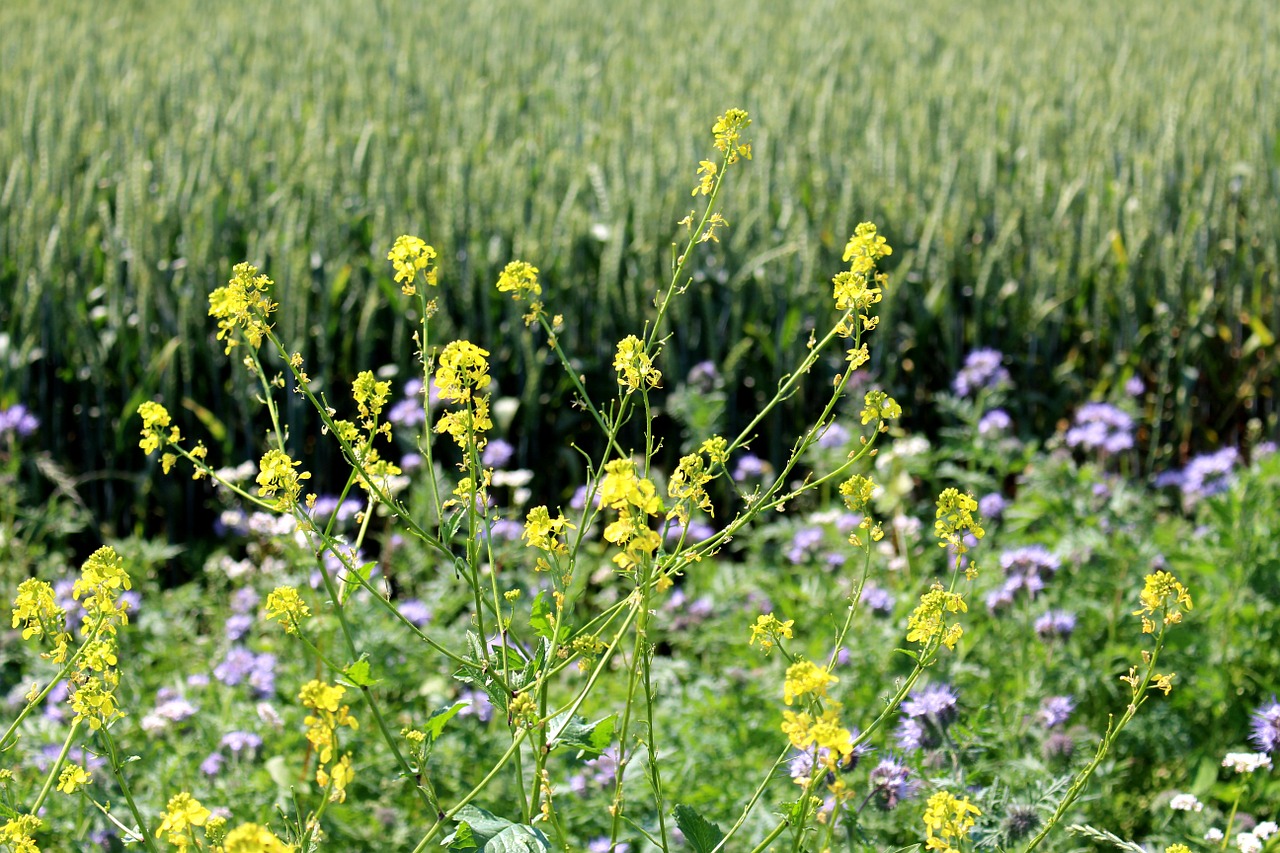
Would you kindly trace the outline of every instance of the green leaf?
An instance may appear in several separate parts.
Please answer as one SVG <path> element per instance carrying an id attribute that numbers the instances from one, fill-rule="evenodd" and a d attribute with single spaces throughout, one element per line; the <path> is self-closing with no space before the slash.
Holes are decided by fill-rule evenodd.
<path id="1" fill-rule="evenodd" d="M 371 687 L 380 682 L 370 676 L 371 668 L 366 655 L 362 655 L 360 659 L 349 665 L 343 674 L 351 685 L 360 688 Z"/>
<path id="2" fill-rule="evenodd" d="M 458 702 L 449 707 L 440 709 L 432 714 L 423 729 L 431 742 L 433 742 L 440 737 L 448 722 L 469 704 L 465 702 Z"/>
<path id="3" fill-rule="evenodd" d="M 546 599 L 546 591 L 540 591 L 532 603 L 530 622 L 531 627 L 538 635 L 547 639 L 554 639 L 553 609 Z M 561 630 L 562 635 L 567 635 L 567 627 Z"/>
<path id="4" fill-rule="evenodd" d="M 709 822 L 693 808 L 687 805 L 681 804 L 675 807 L 674 814 L 677 825 L 685 837 L 686 841 L 695 853 L 710 853 L 723 838 L 724 834 L 718 825 Z"/>
<path id="5" fill-rule="evenodd" d="M 570 718 L 566 711 L 549 721 L 549 729 L 552 734 L 548 741 L 548 749 L 553 749 L 563 746 L 573 747 L 592 754 L 598 754 L 604 750 L 612 740 L 616 722 L 616 714 L 588 724 L 584 718 L 576 716 Z"/>
<path id="6" fill-rule="evenodd" d="M 486 844 L 483 849 L 483 853 L 545 853 L 552 849 L 549 841 L 538 829 L 525 825 L 512 825 L 503 830 Z"/>
<path id="7" fill-rule="evenodd" d="M 448 850 L 458 853 L 475 853 L 480 850 L 478 843 L 470 826 L 465 821 L 459 823 L 455 831 L 442 840 L 441 844 Z"/>

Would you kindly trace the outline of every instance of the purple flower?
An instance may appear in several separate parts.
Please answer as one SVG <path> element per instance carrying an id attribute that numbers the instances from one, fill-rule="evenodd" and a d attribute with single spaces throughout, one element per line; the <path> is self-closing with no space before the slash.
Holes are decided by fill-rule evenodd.
<path id="1" fill-rule="evenodd" d="M 1280 750 L 1280 705 L 1274 695 L 1269 704 L 1264 704 L 1253 714 L 1251 722 L 1252 728 L 1250 739 L 1261 752 L 1272 753 Z"/>
<path id="2" fill-rule="evenodd" d="M 979 501 L 979 513 L 982 518 L 998 518 L 1002 516 L 1006 508 L 1007 504 L 1003 496 L 998 493 L 991 493 L 982 497 Z"/>
<path id="3" fill-rule="evenodd" d="M 600 755 L 585 762 L 582 771 L 571 777 L 569 781 L 570 789 L 580 796 L 587 796 L 593 788 L 602 790 L 610 787 L 615 781 L 621 754 L 618 745 L 614 744 L 602 751 Z"/>
<path id="4" fill-rule="evenodd" d="M 425 424 L 426 420 L 426 413 L 421 399 L 416 394 L 398 401 L 387 411 L 387 419 L 396 426 L 408 429 Z"/>
<path id="5" fill-rule="evenodd" d="M 26 407 L 20 404 L 16 404 L 6 409 L 0 410 L 0 435 L 13 434 L 19 437 L 27 437 L 34 433 L 39 427 L 39 420 L 32 415 Z"/>
<path id="6" fill-rule="evenodd" d="M 872 791 L 872 797 L 878 808 L 888 811 L 893 809 L 902 801 L 912 797 L 919 785 L 910 778 L 910 770 L 905 764 L 892 757 L 884 758 L 871 772 L 869 780 Z"/>
<path id="7" fill-rule="evenodd" d="M 750 479 L 764 476 L 772 470 L 772 466 L 767 462 L 752 454 L 746 454 L 739 458 L 735 466 L 732 476 L 736 482 L 743 482 Z"/>
<path id="8" fill-rule="evenodd" d="M 514 446 L 502 439 L 492 439 L 486 446 L 481 457 L 482 466 L 501 469 L 509 463 L 514 455 Z"/>
<path id="9" fill-rule="evenodd" d="M 225 757 L 219 752 L 213 752 L 206 757 L 199 766 L 200 771 L 208 776 L 215 776 L 219 774 Z"/>
<path id="10" fill-rule="evenodd" d="M 900 721 L 895 733 L 896 742 L 898 747 L 907 752 L 917 751 L 929 744 L 929 736 L 923 724 L 917 719 L 907 718 Z"/>
<path id="11" fill-rule="evenodd" d="M 912 691 L 902 705 L 902 710 L 907 717 L 918 719 L 923 718 L 944 728 L 954 720 L 958 713 L 957 705 L 958 697 L 953 688 L 944 683 L 930 685 L 919 691 Z"/>
<path id="12" fill-rule="evenodd" d="M 237 641 L 244 637 L 252 626 L 254 621 L 253 617 L 247 614 L 236 614 L 229 617 L 224 626 L 227 639 L 233 642 Z"/>
<path id="13" fill-rule="evenodd" d="M 816 443 L 819 448 L 828 449 L 837 449 L 845 447 L 851 439 L 851 432 L 837 422 L 833 421 L 818 439 Z"/>
<path id="14" fill-rule="evenodd" d="M 819 527 L 808 527 L 797 530 L 792 539 L 791 544 L 786 553 L 787 559 L 793 564 L 799 564 L 805 562 L 810 555 L 820 546 L 824 533 L 823 529 Z"/>
<path id="15" fill-rule="evenodd" d="M 1002 365 L 1003 355 L 994 349 L 979 349 L 968 354 L 961 369 L 953 380 L 953 391 L 957 396 L 964 397 L 975 395 L 982 390 L 992 390 L 1007 387 L 1011 384 L 1010 374 Z"/>
<path id="16" fill-rule="evenodd" d="M 1214 453 L 1197 456 L 1190 461 L 1183 471 L 1180 485 L 1184 497 L 1188 502 L 1193 504 L 1201 499 L 1226 491 L 1230 484 L 1230 476 L 1240 457 L 1235 448 L 1227 447 Z"/>
<path id="17" fill-rule="evenodd" d="M 624 842 L 620 842 L 613 844 L 608 837 L 602 836 L 592 840 L 588 845 L 586 853 L 630 853 L 631 847 L 629 843 Z"/>
<path id="18" fill-rule="evenodd" d="M 246 679 L 254 669 L 256 658 L 254 654 L 244 647 L 236 645 L 230 648 L 224 658 L 213 670 L 214 676 L 226 686 L 236 686 Z"/>
<path id="19" fill-rule="evenodd" d="M 1048 579 L 1060 569 L 1061 561 L 1041 545 L 1033 545 L 1004 552 L 1001 557 L 1000 563 L 1006 575 L 1006 580 L 1000 589 L 988 595 L 987 604 L 992 612 L 1012 603 L 1019 589 L 1025 590 L 1028 598 L 1033 599 L 1045 586 Z"/>
<path id="20" fill-rule="evenodd" d="M 490 524 L 493 538 L 495 542 L 508 541 L 508 542 L 519 541 L 523 535 L 524 525 L 514 519 L 498 519 Z M 482 540 L 484 539 L 484 531 L 482 528 L 479 532 Z"/>
<path id="21" fill-rule="evenodd" d="M 232 594 L 231 605 L 233 612 L 237 614 L 245 614 L 253 612 L 261 600 L 259 594 L 251 587 L 246 586 L 238 589 Z"/>
<path id="22" fill-rule="evenodd" d="M 1075 707 L 1075 701 L 1069 696 L 1051 696 L 1044 699 L 1037 714 L 1037 719 L 1046 729 L 1052 729 L 1066 722 Z"/>
<path id="23" fill-rule="evenodd" d="M 415 598 L 400 603 L 398 608 L 401 615 L 416 627 L 423 628 L 431 619 L 433 614 L 428 606 L 420 600 Z"/>
<path id="24" fill-rule="evenodd" d="M 895 596 L 891 593 L 868 582 L 863 589 L 861 599 L 874 615 L 885 616 L 892 614 L 896 601 Z"/>
<path id="25" fill-rule="evenodd" d="M 1012 425 L 1012 419 L 1004 409 L 994 409 L 983 415 L 977 426 L 979 436 L 987 437 L 1008 431 Z"/>
<path id="26" fill-rule="evenodd" d="M 249 683 L 258 698 L 267 698 L 275 692 L 275 674 L 276 656 L 270 653 L 262 653 L 255 657 L 252 669 L 248 676 Z"/>
<path id="27" fill-rule="evenodd" d="M 1133 435 L 1134 423 L 1132 417 L 1111 404 L 1103 403 L 1087 403 L 1076 412 L 1073 426 L 1067 431 L 1065 439 L 1068 446 L 1088 451 L 1097 450 L 1112 454 L 1131 449 L 1134 445 Z"/>
<path id="28" fill-rule="evenodd" d="M 578 487 L 571 499 L 569 508 L 580 511 L 585 509 L 589 488 L 585 485 Z M 593 503 L 596 508 L 601 507 L 601 496 L 598 488 L 593 495 Z"/>
<path id="29" fill-rule="evenodd" d="M 714 391 L 723 383 L 723 379 L 713 362 L 708 360 L 697 363 L 690 369 L 687 379 L 688 384 L 695 387 L 699 392 L 705 394 Z"/>
<path id="30" fill-rule="evenodd" d="M 263 742 L 261 737 L 254 733 L 243 731 L 230 731 L 221 738 L 220 746 L 228 749 L 234 754 L 259 749 Z"/>
<path id="31" fill-rule="evenodd" d="M 1072 634 L 1076 626 L 1076 616 L 1068 611 L 1058 610 L 1049 610 L 1037 619 L 1034 624 L 1034 629 L 1040 638 L 1045 641 L 1055 638 L 1067 638 Z"/>
<path id="32" fill-rule="evenodd" d="M 466 689 L 459 694 L 458 701 L 468 703 L 467 707 L 462 708 L 459 712 L 459 716 L 474 716 L 482 722 L 487 722 L 491 720 L 493 715 L 493 706 L 485 691 Z"/>
<path id="33" fill-rule="evenodd" d="M 1125 392 L 1132 397 L 1140 397 L 1145 391 L 1145 386 L 1140 376 L 1134 375 L 1127 380 L 1124 386 Z"/>

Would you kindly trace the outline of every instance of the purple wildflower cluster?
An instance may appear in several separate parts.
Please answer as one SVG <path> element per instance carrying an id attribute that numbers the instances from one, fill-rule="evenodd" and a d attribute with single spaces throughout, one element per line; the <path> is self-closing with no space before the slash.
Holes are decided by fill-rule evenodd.
<path id="1" fill-rule="evenodd" d="M 141 718 L 140 725 L 144 732 L 150 735 L 158 734 L 194 716 L 199 709 L 171 688 L 161 688 L 157 693 L 155 708 Z"/>
<path id="2" fill-rule="evenodd" d="M 614 744 L 602 751 L 600 755 L 585 762 L 581 771 L 570 777 L 569 787 L 577 796 L 585 796 L 594 790 L 608 790 L 614 784 L 621 755 L 618 745 Z"/>
<path id="3" fill-rule="evenodd" d="M 763 477 L 772 472 L 772 465 L 766 461 L 753 454 L 745 454 L 737 460 L 732 476 L 735 481 L 740 483 L 749 480 Z"/>
<path id="4" fill-rule="evenodd" d="M 1210 496 L 1224 492 L 1230 487 L 1231 475 L 1239 460 L 1239 455 L 1235 448 L 1227 447 L 1214 453 L 1197 456 L 1190 461 L 1182 473 L 1180 487 L 1184 498 L 1193 503 Z"/>
<path id="5" fill-rule="evenodd" d="M 830 766 L 832 756 L 829 747 L 817 747 L 816 750 L 812 749 L 797 752 L 788 762 L 789 774 L 797 784 L 808 785 L 816 767 L 822 770 Z M 854 747 L 848 756 L 839 760 L 835 766 L 840 772 L 849 772 L 857 767 L 862 756 L 870 752 L 871 748 L 865 743 Z M 850 743 L 857 739 L 860 732 L 855 726 L 850 732 Z M 834 773 L 827 771 L 827 784 L 835 782 Z"/>
<path id="6" fill-rule="evenodd" d="M 803 527 L 796 531 L 785 554 L 788 561 L 793 564 L 800 564 L 805 562 L 820 549 L 824 535 L 822 527 Z"/>
<path id="7" fill-rule="evenodd" d="M 869 778 L 872 800 L 878 808 L 887 811 L 894 809 L 899 803 L 912 797 L 919 789 L 920 783 L 912 778 L 910 768 L 903 762 L 891 756 L 882 760 L 871 772 Z"/>
<path id="8" fill-rule="evenodd" d="M 1252 731 L 1250 738 L 1254 744 L 1261 752 L 1268 753 L 1280 752 L 1280 702 L 1273 696 L 1270 702 L 1263 705 L 1253 714 L 1251 722 L 1252 726 Z"/>
<path id="9" fill-rule="evenodd" d="M 514 457 L 515 449 L 509 442 L 496 437 L 487 443 L 481 457 L 481 462 L 484 467 L 500 469 L 505 467 Z"/>
<path id="10" fill-rule="evenodd" d="M 987 596 L 986 602 L 989 610 L 993 612 L 1012 604 L 1018 592 L 1024 590 L 1028 598 L 1033 600 L 1046 585 L 1046 581 L 1060 569 L 1061 561 L 1042 546 L 1034 545 L 1003 552 L 1000 562 L 1006 577 L 1004 584 Z"/>
<path id="11" fill-rule="evenodd" d="M 1053 729 L 1065 723 L 1075 708 L 1075 700 L 1068 696 L 1049 696 L 1042 700 L 1041 706 L 1037 714 L 1037 720 L 1047 729 Z"/>
<path id="12" fill-rule="evenodd" d="M 997 408 L 985 413 L 979 421 L 977 428 L 978 434 L 983 437 L 994 437 L 1007 432 L 1012 428 L 1012 419 L 1006 410 Z"/>
<path id="13" fill-rule="evenodd" d="M 396 426 L 408 429 L 417 427 L 426 423 L 426 413 L 422 398 L 424 388 L 423 379 L 416 377 L 405 383 L 403 398 L 393 405 L 387 412 L 387 419 Z M 428 391 L 428 406 L 434 406 L 438 400 L 438 393 L 433 385 Z"/>
<path id="14" fill-rule="evenodd" d="M 890 592 L 871 583 L 868 583 L 863 587 L 861 601 L 874 615 L 881 616 L 891 615 L 896 603 L 896 597 Z"/>
<path id="15" fill-rule="evenodd" d="M 1133 432 L 1134 422 L 1131 416 L 1113 405 L 1106 403 L 1095 402 L 1084 405 L 1076 413 L 1073 426 L 1066 432 L 1066 442 L 1069 447 L 1090 451 L 1099 450 L 1106 453 L 1115 454 L 1133 448 L 1134 444 Z"/>
<path id="16" fill-rule="evenodd" d="M 1047 641 L 1057 638 L 1065 639 L 1073 633 L 1076 626 L 1076 616 L 1072 613 L 1062 610 L 1049 610 L 1037 619 L 1034 624 L 1034 629 L 1041 640 Z"/>
<path id="17" fill-rule="evenodd" d="M 32 435 L 39 427 L 39 421 L 24 405 L 16 404 L 10 407 L 0 410 L 0 438 L 7 437 L 15 437 L 22 438 Z"/>
<path id="18" fill-rule="evenodd" d="M 685 630 L 705 620 L 714 614 L 715 609 L 713 600 L 708 596 L 704 595 L 690 601 L 683 588 L 676 588 L 671 594 L 663 606 L 663 610 L 667 613 L 670 619 L 670 628 L 674 631 L 680 631 Z"/>
<path id="19" fill-rule="evenodd" d="M 903 717 L 896 731 L 897 745 L 906 752 L 935 748 L 941 744 L 944 733 L 958 716 L 958 697 L 953 688 L 943 682 L 929 686 L 919 691 L 912 691 L 901 707 Z"/>
<path id="20" fill-rule="evenodd" d="M 226 686 L 235 686 L 245 682 L 251 687 L 255 695 L 260 698 L 266 698 L 275 693 L 275 676 L 276 656 L 270 653 L 254 653 L 241 645 L 233 645 L 219 664 L 214 667 L 213 675 Z"/>
<path id="21" fill-rule="evenodd" d="M 980 391 L 1008 388 L 1012 383 L 1008 370 L 1002 366 L 1003 355 L 999 351 L 987 348 L 973 351 L 968 354 L 961 369 L 955 376 L 952 387 L 955 394 L 961 397 L 976 396 Z"/>

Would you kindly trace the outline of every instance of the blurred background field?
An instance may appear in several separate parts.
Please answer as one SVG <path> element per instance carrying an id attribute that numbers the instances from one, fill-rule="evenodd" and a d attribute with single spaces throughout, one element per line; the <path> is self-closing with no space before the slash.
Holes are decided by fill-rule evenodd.
<path id="1" fill-rule="evenodd" d="M 1198 449 L 1240 442 L 1250 417 L 1274 434 L 1280 187 L 1280 17 L 1269 4 L 1244 0 L 964 4 L 927 0 L 900 11 L 865 3 L 676 2 L 589 4 L 552 0 L 496 4 L 269 0 L 257 4 L 13 2 L 0 12 L 0 405 L 26 404 L 42 422 L 41 444 L 103 524 L 127 534 L 144 504 L 185 507 L 157 521 L 178 539 L 202 528 L 199 494 L 147 491 L 198 487 L 156 482 L 137 449 L 137 404 L 159 398 L 228 465 L 257 455 L 259 437 L 236 397 L 241 388 L 207 323 L 207 294 L 247 258 L 279 282 L 280 329 L 323 388 L 344 387 L 361 368 L 408 371 L 414 349 L 385 253 L 397 234 L 417 233 L 441 250 L 441 306 L 451 330 L 493 350 L 502 393 L 522 401 L 509 434 L 521 462 L 552 461 L 578 425 L 568 407 L 546 407 L 568 387 L 492 282 L 514 256 L 541 267 L 549 311 L 565 315 L 564 345 L 603 388 L 614 341 L 640 328 L 671 262 L 671 246 L 714 115 L 735 104 L 752 111 L 755 159 L 728 190 L 724 240 L 699 268 L 662 367 L 674 381 L 704 359 L 721 366 L 732 418 L 774 387 L 788 349 L 824 315 L 840 253 L 856 222 L 872 218 L 896 248 L 873 371 L 903 399 L 912 428 L 935 429 L 921 402 L 947 383 L 969 349 L 999 347 L 1021 393 L 1007 402 L 1024 434 L 1046 435 L 1083 400 L 1104 397 L 1134 375 L 1148 386 L 1141 469 L 1176 467 Z M 763 429 L 755 451 L 775 458 L 806 415 L 804 394 Z"/>

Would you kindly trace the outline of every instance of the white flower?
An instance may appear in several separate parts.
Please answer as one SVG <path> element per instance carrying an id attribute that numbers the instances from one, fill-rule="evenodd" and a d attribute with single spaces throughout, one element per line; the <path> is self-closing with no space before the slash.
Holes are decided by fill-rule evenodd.
<path id="1" fill-rule="evenodd" d="M 1235 843 L 1241 853 L 1260 853 L 1263 845 L 1260 839 L 1252 833 L 1241 833 L 1236 836 Z"/>
<path id="2" fill-rule="evenodd" d="M 1253 834 L 1260 839 L 1265 841 L 1277 832 L 1280 828 L 1275 821 L 1265 821 L 1258 824 L 1254 829 Z"/>
<path id="3" fill-rule="evenodd" d="M 1174 810 L 1194 812 L 1201 812 L 1203 809 L 1203 805 L 1193 794 L 1185 793 L 1181 793 L 1174 796 L 1169 803 L 1169 807 Z"/>
<path id="4" fill-rule="evenodd" d="M 1264 753 L 1227 753 L 1222 762 L 1222 766 L 1230 768 L 1239 773 L 1250 773 L 1261 768 L 1272 769 L 1272 763 L 1270 757 Z"/>
<path id="5" fill-rule="evenodd" d="M 1204 838 L 1206 841 L 1213 842 L 1221 841 L 1224 836 L 1224 834 L 1222 830 L 1216 827 L 1210 827 L 1205 833 Z"/>

